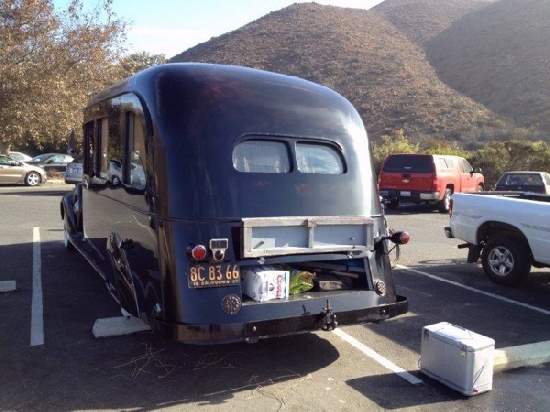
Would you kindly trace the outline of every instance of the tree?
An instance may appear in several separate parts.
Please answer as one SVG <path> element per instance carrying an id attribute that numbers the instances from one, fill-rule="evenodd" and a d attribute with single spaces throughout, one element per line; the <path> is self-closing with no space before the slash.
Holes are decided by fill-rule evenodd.
<path id="1" fill-rule="evenodd" d="M 417 144 L 411 143 L 405 134 L 403 129 L 398 129 L 394 131 L 393 135 L 384 135 L 381 139 L 382 141 L 373 145 L 373 156 L 375 164 L 375 170 L 379 171 L 382 164 L 386 157 L 391 154 L 402 153 L 419 153 L 419 145 Z"/>
<path id="2" fill-rule="evenodd" d="M 124 78 L 128 77 L 142 70 L 155 65 L 164 64 L 166 61 L 166 56 L 163 54 L 151 54 L 147 52 L 143 51 L 141 52 L 133 53 L 124 57 L 120 60 L 119 67 L 119 77 Z"/>
<path id="3" fill-rule="evenodd" d="M 82 0 L 72 0 L 65 11 L 57 13 L 51 0 L 0 0 L 0 112 L 0 151 L 6 150 L 10 145 L 33 144 L 40 148 L 44 146 L 62 146 L 73 129 L 80 133 L 81 111 L 91 94 L 113 81 L 118 75 L 117 63 L 124 52 L 125 24 L 112 13 L 111 0 L 105 1 L 89 12 L 84 11 Z"/>

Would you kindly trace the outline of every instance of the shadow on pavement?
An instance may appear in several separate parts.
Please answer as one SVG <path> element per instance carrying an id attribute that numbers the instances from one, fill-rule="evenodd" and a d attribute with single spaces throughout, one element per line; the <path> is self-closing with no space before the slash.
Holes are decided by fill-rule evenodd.
<path id="1" fill-rule="evenodd" d="M 418 372 L 414 371 L 413 373 L 425 382 L 419 385 L 412 385 L 393 374 L 379 375 L 347 380 L 346 382 L 349 386 L 374 402 L 382 408 L 391 410 L 415 407 L 430 406 L 441 409 L 444 408 L 443 404 L 447 402 L 451 402 L 468 399 L 464 396 L 425 376 Z M 490 396 L 479 404 L 475 403 L 478 410 L 491 410 L 492 400 Z M 392 387 L 392 397 L 387 396 L 387 388 Z"/>
<path id="2" fill-rule="evenodd" d="M 391 209 L 388 207 L 385 208 L 385 213 L 388 215 L 402 215 L 425 214 L 441 214 L 435 206 L 427 205 L 408 204 L 404 204 L 399 206 L 399 208 L 395 209 Z"/>
<path id="3" fill-rule="evenodd" d="M 30 189 L 27 191 L 5 191 L 0 194 L 0 196 L 57 196 L 59 197 L 65 195 L 69 190 L 34 190 Z"/>
<path id="4" fill-rule="evenodd" d="M 0 246 L 0 258 L 10 261 L 14 259 L 26 262 L 24 266 L 10 264 L 10 277 L 18 280 L 19 292 L 7 296 L 2 302 L 9 305 L 0 315 L 3 331 L 0 341 L 0 355 L 4 373 L 0 374 L 0 409 L 70 411 L 74 410 L 109 409 L 142 411 L 171 406 L 185 409 L 194 405 L 223 405 L 231 399 L 234 406 L 244 401 L 249 409 L 267 402 L 277 404 L 277 396 L 270 398 L 273 385 L 289 382 L 290 390 L 307 392 L 311 374 L 329 366 L 339 358 L 339 352 L 331 343 L 315 334 L 306 334 L 262 341 L 256 344 L 238 344 L 207 346 L 191 346 L 164 339 L 150 332 L 120 337 L 94 339 L 90 331 L 96 318 L 119 315 L 119 308 L 110 297 L 99 277 L 78 254 L 65 251 L 61 241 L 46 241 L 48 231 L 44 231 L 41 245 L 45 346 L 29 347 L 29 340 L 32 287 L 32 243 Z"/>

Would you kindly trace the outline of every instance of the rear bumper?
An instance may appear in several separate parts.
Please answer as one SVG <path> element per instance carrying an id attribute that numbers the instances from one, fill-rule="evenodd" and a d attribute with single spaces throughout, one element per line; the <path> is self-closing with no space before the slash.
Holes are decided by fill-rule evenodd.
<path id="1" fill-rule="evenodd" d="M 305 314 L 300 316 L 238 324 L 201 324 L 197 325 L 185 324 L 173 324 L 158 322 L 156 326 L 169 336 L 182 343 L 195 344 L 211 344 L 228 343 L 242 341 L 255 341 L 261 339 L 303 333 L 322 329 L 326 322 L 326 314 Z M 358 310 L 339 312 L 335 312 L 337 323 L 341 325 L 359 324 L 382 321 L 406 313 L 408 308 L 408 302 L 405 297 L 397 296 L 397 302 Z"/>
<path id="2" fill-rule="evenodd" d="M 427 191 L 403 190 L 391 189 L 380 189 L 379 194 L 387 201 L 397 201 L 395 200 L 404 201 L 418 202 L 429 201 L 437 201 L 441 200 L 441 195 L 439 192 Z"/>

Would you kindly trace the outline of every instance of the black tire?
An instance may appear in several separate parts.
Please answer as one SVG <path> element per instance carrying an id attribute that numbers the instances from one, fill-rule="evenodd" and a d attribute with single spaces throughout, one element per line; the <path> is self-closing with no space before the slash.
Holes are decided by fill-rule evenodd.
<path id="1" fill-rule="evenodd" d="M 71 252 L 75 250 L 75 248 L 71 241 L 69 239 L 70 234 L 69 223 L 67 222 L 67 218 L 65 215 L 64 222 L 64 229 L 63 233 L 64 237 L 64 246 L 66 250 Z"/>
<path id="2" fill-rule="evenodd" d="M 399 200 L 397 199 L 393 199 L 389 202 L 388 207 L 391 210 L 395 210 L 399 208 Z"/>
<path id="3" fill-rule="evenodd" d="M 490 279 L 496 283 L 509 286 L 515 286 L 527 280 L 531 267 L 531 262 L 529 249 L 524 239 L 518 236 L 504 234 L 500 233 L 492 236 L 484 247 L 481 258 L 483 267 L 486 274 Z"/>
<path id="4" fill-rule="evenodd" d="M 42 177 L 39 172 L 31 171 L 25 177 L 25 184 L 28 186 L 37 186 L 41 184 L 42 182 Z"/>
<path id="5" fill-rule="evenodd" d="M 442 213 L 449 213 L 450 209 L 450 205 L 452 192 L 451 189 L 446 189 L 445 192 L 443 199 L 439 202 L 438 210 Z"/>
<path id="6" fill-rule="evenodd" d="M 484 190 L 484 186 L 481 184 L 479 184 L 477 188 L 477 192 L 483 192 Z"/>

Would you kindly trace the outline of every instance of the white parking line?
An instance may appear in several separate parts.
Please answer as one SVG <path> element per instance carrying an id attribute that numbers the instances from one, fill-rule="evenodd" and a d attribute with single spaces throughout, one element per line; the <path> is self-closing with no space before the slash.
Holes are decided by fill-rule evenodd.
<path id="1" fill-rule="evenodd" d="M 423 383 L 423 381 L 405 370 L 379 354 L 371 348 L 365 345 L 350 335 L 340 329 L 336 329 L 332 332 L 367 356 L 405 380 L 414 385 Z"/>
<path id="2" fill-rule="evenodd" d="M 44 344 L 43 313 L 43 298 L 41 272 L 41 256 L 40 233 L 40 227 L 33 227 L 33 287 L 31 313 L 31 329 L 30 346 L 38 346 Z"/>
<path id="3" fill-rule="evenodd" d="M 542 308 L 525 303 L 510 299 L 503 296 L 471 287 L 455 281 L 450 280 L 422 271 L 415 269 L 410 268 L 406 266 L 397 264 L 399 265 L 395 265 L 396 268 L 415 273 L 443 283 L 445 283 L 468 290 L 472 292 L 480 294 L 494 298 L 507 303 L 516 305 L 545 315 L 550 315 L 550 311 Z"/>

